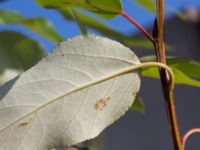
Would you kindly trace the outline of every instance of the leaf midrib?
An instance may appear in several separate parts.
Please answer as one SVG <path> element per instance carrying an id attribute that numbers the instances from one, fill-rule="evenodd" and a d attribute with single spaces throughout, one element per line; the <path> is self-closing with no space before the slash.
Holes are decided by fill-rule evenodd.
<path id="1" fill-rule="evenodd" d="M 130 66 L 110 74 L 103 76 L 103 77 L 88 83 L 78 87 L 72 90 L 67 93 L 60 96 L 59 97 L 49 101 L 46 103 L 40 106 L 36 109 L 32 111 L 26 115 L 15 121 L 2 129 L 0 129 L 0 132 L 2 132 L 8 128 L 12 126 L 18 122 L 24 119 L 34 113 L 37 112 L 48 105 L 49 105 L 59 100 L 59 99 L 63 100 L 62 98 L 66 96 L 71 94 L 88 87 L 94 85 L 95 85 L 102 82 L 110 79 L 121 75 L 124 74 L 125 74 L 133 70 L 134 68 L 133 61 L 131 66 Z"/>

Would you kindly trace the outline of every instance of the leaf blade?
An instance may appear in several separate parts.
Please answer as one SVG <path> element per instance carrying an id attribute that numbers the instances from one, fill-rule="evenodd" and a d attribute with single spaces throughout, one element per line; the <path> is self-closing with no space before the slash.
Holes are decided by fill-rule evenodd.
<path id="1" fill-rule="evenodd" d="M 0 101 L 0 136 L 2 140 L 4 136 L 11 128 L 14 128 L 16 134 L 7 138 L 6 142 L 0 144 L 0 148 L 7 150 L 15 147 L 15 144 L 7 144 L 15 139 L 17 135 L 20 141 L 21 137 L 25 137 L 21 145 L 18 144 L 17 150 L 26 147 L 34 149 L 43 150 L 49 148 L 54 148 L 65 145 L 72 145 L 97 136 L 102 130 L 121 116 L 126 112 L 132 103 L 131 97 L 131 93 L 139 91 L 140 82 L 138 74 L 133 72 L 117 76 L 118 73 L 134 63 L 139 63 L 138 58 L 127 48 L 116 42 L 111 41 L 104 38 L 89 35 L 86 38 L 81 36 L 63 43 L 49 56 L 34 67 L 23 74 L 9 85 L 11 89 L 2 97 Z M 16 101 L 9 98 L 16 92 L 15 99 L 19 99 L 22 101 Z M 5 110 L 5 105 L 10 108 L 13 106 L 20 106 Z M 25 133 L 31 128 L 31 132 Z M 31 99 L 26 98 L 31 95 Z M 113 111 L 117 107 L 118 111 Z M 26 141 L 31 141 L 28 145 Z M 136 81 L 131 84 L 130 81 Z M 102 117 L 104 122 L 100 121 Z M 90 131 L 87 130 L 90 125 Z M 2 87 L 1 91 L 6 87 Z M 5 113 L 7 117 L 4 119 Z M 5 85 L 8 90 L 8 85 Z M 121 92 L 118 92 L 120 87 Z M 37 142 L 41 143 L 35 145 Z"/>
<path id="2" fill-rule="evenodd" d="M 180 58 L 168 57 L 167 59 L 167 63 L 172 70 L 174 71 L 175 79 L 175 84 L 183 84 L 192 86 L 196 87 L 200 87 L 200 80 L 199 82 L 200 76 L 200 65 L 199 63 L 195 61 L 190 59 Z M 144 68 L 146 69 L 142 69 L 142 75 L 144 76 L 156 78 L 158 79 L 159 77 L 158 69 L 156 68 Z M 141 60 L 143 62 L 151 61 L 155 61 L 157 59 L 153 56 L 145 56 L 147 57 L 142 57 Z"/>

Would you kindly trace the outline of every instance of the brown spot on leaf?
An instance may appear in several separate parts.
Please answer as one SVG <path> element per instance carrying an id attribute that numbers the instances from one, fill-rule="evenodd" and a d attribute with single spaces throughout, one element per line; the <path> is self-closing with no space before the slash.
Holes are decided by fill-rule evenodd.
<path id="1" fill-rule="evenodd" d="M 19 127 L 24 127 L 28 125 L 28 122 L 23 122 L 19 124 Z"/>
<path id="2" fill-rule="evenodd" d="M 137 92 L 133 92 L 132 95 L 134 99 L 138 94 Z"/>
<path id="3" fill-rule="evenodd" d="M 105 97 L 107 98 L 103 98 L 99 100 L 95 103 L 94 108 L 96 110 L 104 110 L 102 109 L 106 107 L 108 102 L 110 99 L 110 97 Z"/>

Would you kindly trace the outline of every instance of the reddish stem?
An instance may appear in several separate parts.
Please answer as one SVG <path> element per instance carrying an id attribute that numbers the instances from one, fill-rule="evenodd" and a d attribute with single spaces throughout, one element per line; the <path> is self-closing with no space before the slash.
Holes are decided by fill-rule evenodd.
<path id="1" fill-rule="evenodd" d="M 186 142 L 189 137 L 193 134 L 196 133 L 200 133 L 200 128 L 193 128 L 191 129 L 187 132 L 185 134 L 182 138 L 182 143 L 185 148 L 185 146 Z"/>
<path id="2" fill-rule="evenodd" d="M 155 43 L 155 40 L 154 39 L 148 31 L 138 23 L 124 11 L 122 9 L 121 14 L 121 15 L 133 24 L 148 38 L 152 43 Z"/>

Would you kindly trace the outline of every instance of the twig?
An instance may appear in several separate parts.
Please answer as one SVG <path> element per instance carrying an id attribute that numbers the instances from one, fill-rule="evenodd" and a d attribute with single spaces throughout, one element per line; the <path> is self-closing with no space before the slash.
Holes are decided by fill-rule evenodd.
<path id="1" fill-rule="evenodd" d="M 173 139 L 174 146 L 174 150 L 183 150 L 183 146 L 181 141 L 181 137 L 179 131 L 179 129 L 177 121 L 175 106 L 174 101 L 174 93 L 173 91 L 169 91 L 169 89 L 170 83 L 169 85 L 170 78 L 168 72 L 164 69 L 160 68 L 162 69 L 159 69 L 161 81 L 162 83 L 163 93 L 165 98 L 166 108 L 169 124 L 171 131 L 171 132 Z M 164 0 L 156 0 L 157 8 L 157 19 L 154 28 L 154 33 L 155 43 L 154 45 L 158 61 L 164 64 L 166 64 L 166 58 L 165 51 L 164 38 L 163 40 L 164 34 Z"/>
<path id="2" fill-rule="evenodd" d="M 121 15 L 124 17 L 138 28 L 153 44 L 154 46 L 158 62 L 159 62 L 166 65 L 166 57 L 165 53 L 164 36 L 164 0 L 156 0 L 157 10 L 157 18 L 154 25 L 153 37 L 149 34 L 145 28 L 144 28 L 139 24 L 136 21 L 123 11 L 121 11 Z M 181 137 L 179 131 L 176 115 L 174 100 L 174 91 L 172 90 L 170 90 L 170 83 L 171 79 L 169 75 L 169 72 L 164 68 L 160 68 L 159 71 L 162 84 L 164 99 L 165 97 L 166 108 L 169 124 L 171 131 L 173 139 L 174 146 L 174 150 L 183 150 L 183 146 L 181 141 Z"/>

